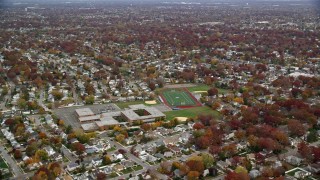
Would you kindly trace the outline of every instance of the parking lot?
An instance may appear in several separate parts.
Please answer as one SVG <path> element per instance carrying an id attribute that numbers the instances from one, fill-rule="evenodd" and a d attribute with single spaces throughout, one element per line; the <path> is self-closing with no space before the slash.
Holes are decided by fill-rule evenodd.
<path id="1" fill-rule="evenodd" d="M 86 106 L 78 106 L 68 107 L 57 109 L 56 109 L 53 111 L 56 116 L 64 121 L 66 125 L 70 125 L 74 128 L 81 128 L 80 124 L 76 115 L 75 112 L 76 109 L 86 108 L 90 108 L 95 114 L 98 114 L 106 112 L 116 111 L 120 111 L 120 108 L 114 104 L 110 103 L 111 104 L 88 105 Z"/>

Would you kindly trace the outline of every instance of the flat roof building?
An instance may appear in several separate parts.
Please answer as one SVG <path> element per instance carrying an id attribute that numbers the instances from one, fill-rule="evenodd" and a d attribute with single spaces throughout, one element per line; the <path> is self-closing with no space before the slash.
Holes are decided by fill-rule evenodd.
<path id="1" fill-rule="evenodd" d="M 98 114 L 97 115 L 92 112 L 91 109 L 87 108 L 78 109 L 77 108 L 76 113 L 81 124 L 81 126 L 84 130 L 85 131 L 91 131 L 100 129 L 101 130 L 106 129 L 111 126 L 130 123 L 130 124 L 135 121 L 152 122 L 153 122 L 157 120 L 161 120 L 165 118 L 165 114 L 153 107 L 148 107 L 142 104 L 138 104 L 140 105 L 133 105 L 128 107 L 130 108 L 122 111 L 120 111 L 110 112 Z"/>
<path id="2" fill-rule="evenodd" d="M 75 110 L 78 117 L 92 116 L 95 115 L 90 108 L 80 108 L 82 109 L 77 109 Z"/>

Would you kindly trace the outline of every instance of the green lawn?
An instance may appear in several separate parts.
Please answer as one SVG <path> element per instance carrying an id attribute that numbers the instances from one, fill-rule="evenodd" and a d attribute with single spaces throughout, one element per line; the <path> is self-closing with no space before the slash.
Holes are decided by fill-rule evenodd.
<path id="1" fill-rule="evenodd" d="M 107 150 L 108 152 L 115 151 L 117 149 L 115 147 L 111 147 L 111 148 Z"/>
<path id="2" fill-rule="evenodd" d="M 125 174 L 133 172 L 133 169 L 132 168 L 127 168 L 121 171 L 124 175 Z"/>
<path id="3" fill-rule="evenodd" d="M 169 105 L 174 106 L 191 106 L 196 105 L 196 102 L 194 100 L 186 91 L 178 89 L 171 89 L 164 91 L 162 94 L 165 99 Z"/>
<path id="4" fill-rule="evenodd" d="M 138 165 L 131 168 L 136 171 L 143 169 L 144 168 L 140 165 Z"/>
<path id="5" fill-rule="evenodd" d="M 143 104 L 147 106 L 151 106 L 149 104 L 145 104 L 144 101 L 140 100 L 136 101 L 132 101 L 124 102 L 119 102 L 115 103 L 118 107 L 122 109 L 127 108 L 131 105 L 142 104 Z"/>
<path id="6" fill-rule="evenodd" d="M 189 87 L 187 88 L 190 92 L 199 91 L 207 91 L 212 87 L 214 86 L 210 86 L 203 84 L 200 85 L 198 85 L 193 87 Z M 225 89 L 217 88 L 219 93 L 224 93 L 224 94 L 232 92 L 230 91 L 232 90 Z"/>
<path id="7" fill-rule="evenodd" d="M 1 156 L 0 161 L 0 168 L 6 169 L 9 167 L 7 165 L 2 158 Z"/>
<path id="8" fill-rule="evenodd" d="M 201 106 L 203 107 L 197 107 L 185 109 L 180 110 L 176 110 L 165 112 L 163 113 L 166 115 L 166 119 L 169 120 L 170 120 L 176 117 L 184 117 L 193 118 L 197 116 L 197 115 L 204 114 L 209 114 L 215 117 L 220 117 L 220 113 L 216 111 L 215 111 L 210 108 L 206 106 Z"/>
<path id="9" fill-rule="evenodd" d="M 210 86 L 206 85 L 202 84 L 204 85 L 198 85 L 193 87 L 189 87 L 187 88 L 190 92 L 197 91 L 206 91 L 210 89 Z"/>

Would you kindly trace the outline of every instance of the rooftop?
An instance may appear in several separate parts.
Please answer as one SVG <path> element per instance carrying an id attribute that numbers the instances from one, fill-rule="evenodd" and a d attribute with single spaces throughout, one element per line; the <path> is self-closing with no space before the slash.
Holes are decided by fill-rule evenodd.
<path id="1" fill-rule="evenodd" d="M 81 124 L 81 128 L 82 127 L 84 131 L 89 131 L 98 129 L 98 127 L 96 123 L 94 122 L 91 123 Z"/>
<path id="2" fill-rule="evenodd" d="M 95 115 L 90 108 L 80 108 L 82 109 L 77 109 L 75 110 L 78 116 L 81 117 L 87 116 L 91 116 Z"/>

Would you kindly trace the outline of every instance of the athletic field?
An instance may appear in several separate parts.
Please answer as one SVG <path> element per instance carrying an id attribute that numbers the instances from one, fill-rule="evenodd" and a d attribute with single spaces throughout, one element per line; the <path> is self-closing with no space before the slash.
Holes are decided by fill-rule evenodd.
<path id="1" fill-rule="evenodd" d="M 184 108 L 199 106 L 201 106 L 201 105 L 193 95 L 186 89 L 168 89 L 163 91 L 160 97 L 165 104 L 171 107 Z"/>

